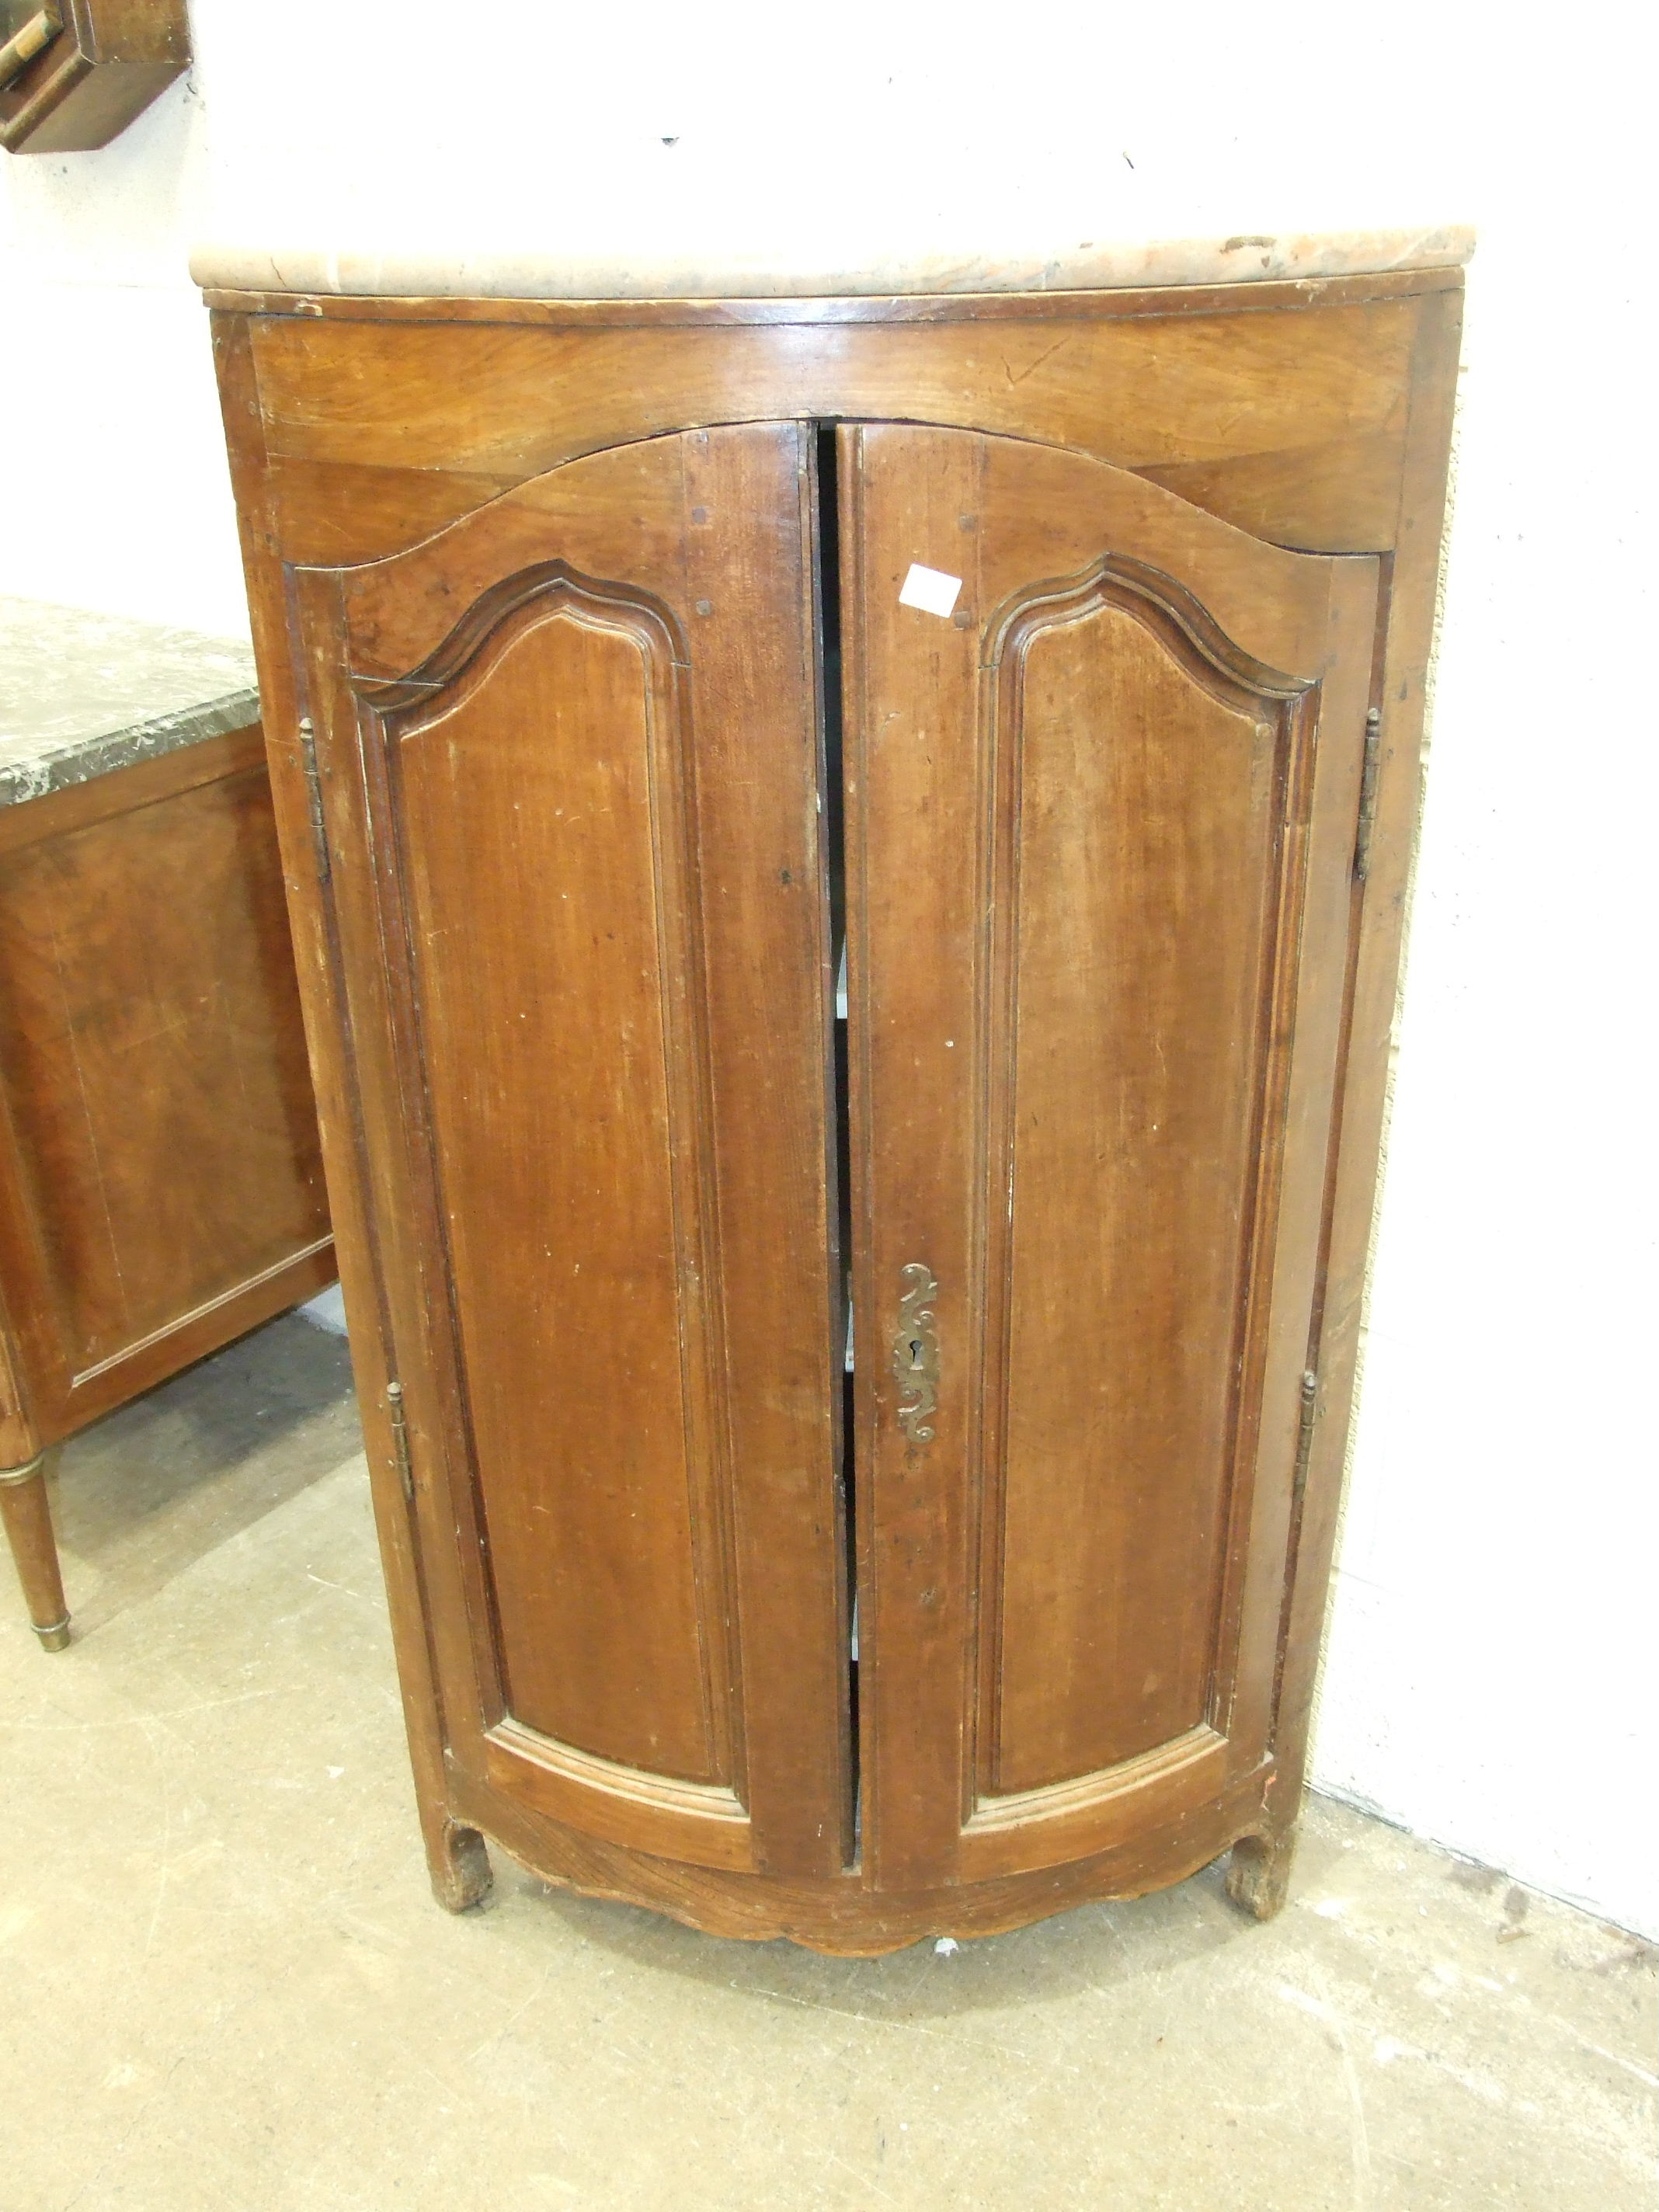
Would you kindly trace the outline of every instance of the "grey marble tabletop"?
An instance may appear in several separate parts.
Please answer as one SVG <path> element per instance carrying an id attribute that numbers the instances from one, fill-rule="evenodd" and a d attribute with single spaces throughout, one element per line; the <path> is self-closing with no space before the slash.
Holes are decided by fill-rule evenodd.
<path id="1" fill-rule="evenodd" d="M 242 642 L 40 601 L 0 597 L 0 805 L 21 803 L 257 720 L 259 705 L 252 648 Z"/>

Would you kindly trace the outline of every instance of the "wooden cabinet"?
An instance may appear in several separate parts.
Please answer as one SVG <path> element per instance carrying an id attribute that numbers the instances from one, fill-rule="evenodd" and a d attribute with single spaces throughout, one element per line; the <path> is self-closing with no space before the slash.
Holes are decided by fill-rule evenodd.
<path id="1" fill-rule="evenodd" d="M 706 1927 L 856 1952 L 1015 1924 L 1082 1899 L 1158 1887 L 1235 1846 L 1234 1894 L 1262 1912 L 1280 1900 L 1299 1796 L 1370 1207 L 1438 539 L 1459 278 L 1440 270 L 1304 286 L 1028 298 L 661 306 L 216 296 L 222 378 L 268 694 L 279 802 L 422 1811 L 440 1896 L 463 1905 L 487 1884 L 486 1833 L 552 1880 L 656 1905 Z"/>
<path id="2" fill-rule="evenodd" d="M 256 696 L 188 688 L 199 639 L 56 607 L 1 601 L 0 645 L 6 708 L 0 722 L 0 1507 L 35 1629 L 48 1650 L 68 1644 L 69 1622 L 47 1503 L 45 1459 L 63 1439 L 334 1279 L 332 1246 Z"/>
<path id="3" fill-rule="evenodd" d="M 14 153 L 62 153 L 103 147 L 115 137 L 189 66 L 191 52 L 185 0 L 0 0 L 0 147 Z"/>

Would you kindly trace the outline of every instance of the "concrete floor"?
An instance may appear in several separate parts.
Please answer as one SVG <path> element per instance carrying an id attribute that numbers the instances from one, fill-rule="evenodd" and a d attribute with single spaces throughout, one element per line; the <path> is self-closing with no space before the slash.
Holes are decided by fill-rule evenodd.
<path id="1" fill-rule="evenodd" d="M 797 2208 L 914 2208 L 914 2212 L 1416 2211 L 1652 2208 L 1655 1954 L 1632 1938 L 1331 1803 L 1314 1802 L 1291 1907 L 1267 1929 L 1237 1917 L 1211 1870 L 1158 1899 L 1097 1907 L 943 1955 L 928 1944 L 872 1964 L 705 1938 L 637 1911 L 554 1894 L 498 1855 L 495 1903 L 459 1920 L 431 1905 L 418 1846 L 345 1355 L 340 1340 L 290 1316 L 102 1425 L 66 1452 L 56 1500 L 79 1640 L 62 1656 L 42 1656 L 0 1577 L 0 2205 L 5 2212 L 797 2212 Z"/>

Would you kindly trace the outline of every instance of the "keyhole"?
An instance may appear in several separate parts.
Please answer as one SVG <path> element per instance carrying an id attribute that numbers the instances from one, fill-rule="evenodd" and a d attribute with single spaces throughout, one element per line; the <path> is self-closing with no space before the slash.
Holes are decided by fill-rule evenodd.
<path id="1" fill-rule="evenodd" d="M 921 1367 L 923 1347 L 921 1341 L 914 1338 L 909 1340 L 910 1365 L 915 1369 Z"/>

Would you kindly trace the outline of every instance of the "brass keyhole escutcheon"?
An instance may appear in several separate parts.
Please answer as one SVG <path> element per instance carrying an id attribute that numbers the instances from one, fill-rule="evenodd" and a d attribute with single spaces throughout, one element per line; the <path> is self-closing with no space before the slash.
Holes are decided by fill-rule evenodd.
<path id="1" fill-rule="evenodd" d="M 935 1432 L 929 1419 L 938 1405 L 939 1345 L 933 1303 L 939 1288 L 930 1267 L 918 1261 L 902 1266 L 900 1279 L 907 1286 L 900 1300 L 897 1327 L 892 1347 L 893 1373 L 901 1390 L 896 1418 L 906 1436 L 914 1443 L 931 1442 Z"/>

